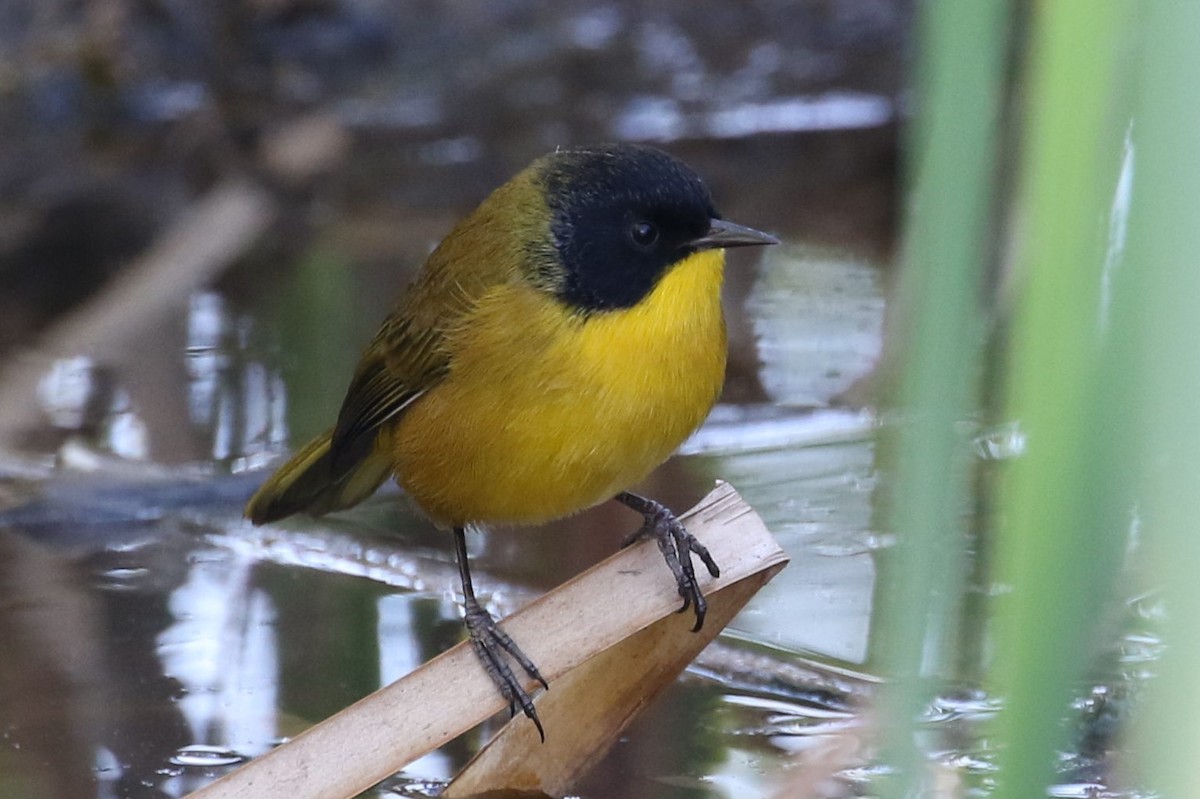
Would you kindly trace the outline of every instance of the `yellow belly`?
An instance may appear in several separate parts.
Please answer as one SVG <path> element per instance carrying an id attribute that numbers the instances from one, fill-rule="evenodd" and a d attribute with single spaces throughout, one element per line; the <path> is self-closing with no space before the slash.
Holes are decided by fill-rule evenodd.
<path id="1" fill-rule="evenodd" d="M 724 254 L 706 250 L 675 266 L 642 302 L 630 309 L 572 318 L 554 299 L 523 284 L 502 287 L 485 297 L 464 327 L 449 336 L 453 359 L 450 374 L 407 410 L 391 433 L 397 481 L 434 520 L 451 526 L 475 522 L 534 524 L 562 517 L 602 502 L 646 476 L 700 425 L 719 395 L 724 376 L 727 339 L 719 300 Z"/>

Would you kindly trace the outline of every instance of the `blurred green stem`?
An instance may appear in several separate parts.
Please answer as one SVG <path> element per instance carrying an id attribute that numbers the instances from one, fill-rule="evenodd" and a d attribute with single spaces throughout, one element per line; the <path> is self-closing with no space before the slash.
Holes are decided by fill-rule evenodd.
<path id="1" fill-rule="evenodd" d="M 1164 626 L 1165 651 L 1137 734 L 1139 765 L 1150 789 L 1168 797 L 1195 796 L 1197 781 L 1194 756 L 1200 749 L 1200 683 L 1195 676 L 1200 668 L 1200 587 L 1195 576 L 1200 559 L 1200 427 L 1196 419 L 1200 397 L 1200 349 L 1197 345 L 1197 316 L 1200 305 L 1200 166 L 1200 103 L 1197 96 L 1200 56 L 1195 33 L 1200 30 L 1200 2 L 1151 3 L 1145 6 L 1144 49 L 1134 140 L 1136 147 L 1136 167 L 1125 271 L 1135 286 L 1128 333 L 1131 374 L 1123 389 L 1140 401 L 1136 439 L 1142 472 L 1139 485 L 1144 503 L 1140 510 L 1166 607 Z"/>
<path id="2" fill-rule="evenodd" d="M 1013 281 L 1015 305 L 1007 387 L 1007 409 L 1026 435 L 1027 452 L 1012 463 L 1001 490 L 997 550 L 998 582 L 1011 590 L 999 601 L 994 637 L 996 686 L 1006 705 L 997 720 L 999 768 L 996 797 L 1044 796 L 1054 774 L 1056 754 L 1066 742 L 1064 724 L 1071 695 L 1095 651 L 1104 608 L 1119 568 L 1128 518 L 1119 486 L 1120 404 L 1112 402 L 1105 379 L 1117 379 L 1104 349 L 1106 321 L 1102 300 L 1106 234 L 1128 109 L 1122 106 L 1122 62 L 1128 6 L 1121 1 L 1059 0 L 1032 5 L 1031 48 L 1017 209 L 1020 222 Z"/>
<path id="3" fill-rule="evenodd" d="M 1009 19 L 1008 0 L 941 0 L 923 4 L 919 22 L 918 117 L 910 146 L 913 187 L 907 225 L 899 301 L 905 362 L 898 398 L 902 413 L 895 453 L 896 481 L 891 499 L 896 545 L 881 556 L 881 586 L 876 607 L 876 659 L 891 681 L 882 699 L 885 715 L 884 761 L 897 767 L 900 777 L 883 787 L 887 796 L 912 795 L 925 771 L 914 737 L 914 723 L 937 689 L 928 678 L 940 675 L 946 662 L 946 644 L 956 625 L 965 567 L 968 462 L 964 437 L 955 428 L 975 414 L 983 328 L 980 310 L 980 277 L 985 263 L 992 257 L 990 219 L 994 196 L 998 119 L 1002 106 Z"/>

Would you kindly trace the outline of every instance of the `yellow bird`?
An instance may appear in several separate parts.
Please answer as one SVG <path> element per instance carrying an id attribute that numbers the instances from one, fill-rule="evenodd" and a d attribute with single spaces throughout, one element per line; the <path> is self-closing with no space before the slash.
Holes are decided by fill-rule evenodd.
<path id="1" fill-rule="evenodd" d="M 539 159 L 494 192 L 440 243 L 380 329 L 356 368 L 335 425 L 287 461 L 248 502 L 245 515 L 257 525 L 300 512 L 320 514 L 353 506 L 391 476 L 436 524 L 453 530 L 465 604 L 465 622 L 478 657 L 512 709 L 520 707 L 545 737 L 531 698 L 514 675 L 505 652 L 532 678 L 546 685 L 536 667 L 474 598 L 463 533 L 468 525 L 543 523 L 615 499 L 643 515 L 645 524 L 628 540 L 655 537 L 684 599 L 681 611 L 694 606 L 698 631 L 707 606 L 696 582 L 691 556 L 696 554 L 715 577 L 719 570 L 705 549 L 663 505 L 626 491 L 656 468 L 701 424 L 719 396 L 725 373 L 726 333 L 720 300 L 725 248 L 778 243 L 771 235 L 721 219 L 701 179 L 682 162 L 653 147 L 619 144 L 561 149 Z"/>

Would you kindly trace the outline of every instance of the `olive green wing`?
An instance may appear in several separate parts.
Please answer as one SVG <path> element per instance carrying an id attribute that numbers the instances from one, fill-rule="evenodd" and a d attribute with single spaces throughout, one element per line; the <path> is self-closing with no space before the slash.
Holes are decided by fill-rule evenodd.
<path id="1" fill-rule="evenodd" d="M 449 358 L 442 347 L 442 335 L 434 328 L 419 329 L 409 317 L 392 316 L 384 325 L 360 362 L 346 395 L 331 437 L 331 464 L 333 473 L 337 475 L 351 468 L 370 454 L 381 426 L 398 416 L 405 408 L 438 382 L 449 370 Z"/>
<path id="2" fill-rule="evenodd" d="M 479 300 L 496 286 L 523 277 L 529 250 L 521 242 L 549 235 L 546 206 L 530 174 L 523 174 L 496 192 L 442 241 L 425 265 L 419 278 L 401 297 L 396 311 L 388 318 L 358 364 L 334 427 L 302 448 L 265 483 L 247 505 L 246 514 L 256 525 L 299 512 L 319 514 L 352 506 L 371 494 L 392 472 L 393 457 L 387 437 L 380 438 L 380 431 L 449 374 L 452 357 L 446 339 L 447 331 L 459 330 Z"/>
<path id="3" fill-rule="evenodd" d="M 392 456 L 385 441 L 379 441 L 378 430 L 439 381 L 447 372 L 449 359 L 440 347 L 441 337 L 432 327 L 415 331 L 413 321 L 397 315 L 387 320 L 357 367 L 335 427 L 312 440 L 282 466 L 261 486 L 246 506 L 245 515 L 257 525 L 301 512 L 317 515 L 353 506 L 373 493 L 392 472 Z"/>

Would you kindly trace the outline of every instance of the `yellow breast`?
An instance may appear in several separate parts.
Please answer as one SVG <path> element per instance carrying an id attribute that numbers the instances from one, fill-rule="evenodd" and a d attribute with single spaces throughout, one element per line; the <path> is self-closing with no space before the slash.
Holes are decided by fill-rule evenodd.
<path id="1" fill-rule="evenodd" d="M 537 523 L 565 516 L 603 501 L 645 477 L 699 426 L 718 397 L 724 378 L 727 339 L 719 300 L 724 258 L 721 250 L 698 252 L 673 267 L 644 300 L 629 309 L 575 316 L 550 296 L 518 280 L 489 292 L 447 341 L 453 354 L 450 375 L 409 408 L 391 433 L 396 477 L 409 494 L 436 522 L 457 525 L 473 522 Z"/>

